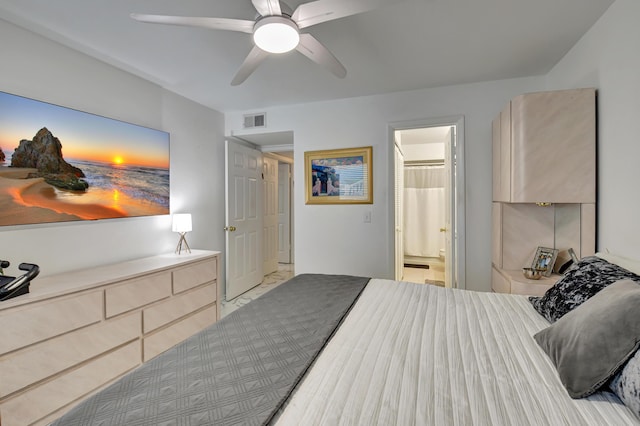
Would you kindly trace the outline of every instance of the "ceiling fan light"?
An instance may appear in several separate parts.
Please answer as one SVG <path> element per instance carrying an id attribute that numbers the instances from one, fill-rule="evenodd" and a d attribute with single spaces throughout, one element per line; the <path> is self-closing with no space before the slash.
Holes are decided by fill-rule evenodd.
<path id="1" fill-rule="evenodd" d="M 284 53 L 295 49 L 299 43 L 300 37 L 296 24 L 291 20 L 281 16 L 268 16 L 258 21 L 254 27 L 253 38 L 256 46 L 265 51 L 271 53 Z"/>

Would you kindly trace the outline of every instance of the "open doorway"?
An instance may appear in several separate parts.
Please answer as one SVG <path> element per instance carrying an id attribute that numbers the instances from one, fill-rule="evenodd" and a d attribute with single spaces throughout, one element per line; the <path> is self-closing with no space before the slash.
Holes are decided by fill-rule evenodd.
<path id="1" fill-rule="evenodd" d="M 394 154 L 394 251 L 395 279 L 405 281 L 432 284 L 444 287 L 464 288 L 464 235 L 460 232 L 464 225 L 463 189 L 463 172 L 461 131 L 463 122 L 461 117 L 415 123 L 397 123 L 392 126 L 392 135 Z"/>
<path id="2" fill-rule="evenodd" d="M 446 218 L 445 185 L 445 150 L 446 140 L 450 138 L 451 126 L 437 126 L 396 131 L 396 141 L 403 155 L 402 173 L 403 177 L 402 209 L 403 213 L 403 261 L 402 280 L 411 282 L 428 283 L 445 287 Z"/>

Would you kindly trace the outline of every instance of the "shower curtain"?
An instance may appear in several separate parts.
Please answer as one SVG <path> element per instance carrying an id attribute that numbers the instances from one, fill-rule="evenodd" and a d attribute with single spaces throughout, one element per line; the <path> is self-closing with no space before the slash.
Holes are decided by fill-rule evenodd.
<path id="1" fill-rule="evenodd" d="M 445 234 L 439 230 L 445 225 L 444 191 L 445 173 L 443 164 L 436 166 L 406 166 L 404 180 L 405 187 L 404 194 L 404 247 L 405 255 L 421 257 L 438 257 L 440 249 L 445 248 Z"/>

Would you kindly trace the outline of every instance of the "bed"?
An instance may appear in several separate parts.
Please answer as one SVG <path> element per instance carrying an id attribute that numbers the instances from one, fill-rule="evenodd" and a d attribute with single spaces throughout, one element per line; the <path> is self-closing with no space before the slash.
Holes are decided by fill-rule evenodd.
<path id="1" fill-rule="evenodd" d="M 531 300 L 523 296 L 474 292 L 386 280 L 336 275 L 302 274 L 238 310 L 212 326 L 148 362 L 85 401 L 52 424 L 57 425 L 190 425 L 202 424 L 351 425 L 634 425 L 640 423 L 632 401 L 614 392 L 614 381 L 629 381 L 619 377 L 635 359 L 638 341 L 608 374 L 607 380 L 578 398 L 570 396 L 562 369 L 538 340 L 567 323 L 564 319 L 551 322 L 541 313 L 559 298 Z M 639 277 L 624 268 L 624 277 L 613 276 L 588 289 L 591 294 L 564 316 L 572 317 L 604 298 L 597 294 L 606 287 L 617 291 L 618 282 Z M 583 269 L 600 269 L 603 258 L 574 267 L 569 279 L 584 278 Z M 635 291 L 638 285 L 626 286 L 624 291 Z"/>

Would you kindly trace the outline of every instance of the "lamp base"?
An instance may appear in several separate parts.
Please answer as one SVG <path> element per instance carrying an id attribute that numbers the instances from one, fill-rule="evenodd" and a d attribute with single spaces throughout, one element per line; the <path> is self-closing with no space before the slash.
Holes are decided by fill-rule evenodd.
<path id="1" fill-rule="evenodd" d="M 181 232 L 179 241 L 175 251 L 175 253 L 180 254 L 182 254 L 181 253 L 183 249 L 183 244 L 186 248 L 185 249 L 186 252 L 191 253 L 191 251 L 185 237 L 186 232 Z"/>

